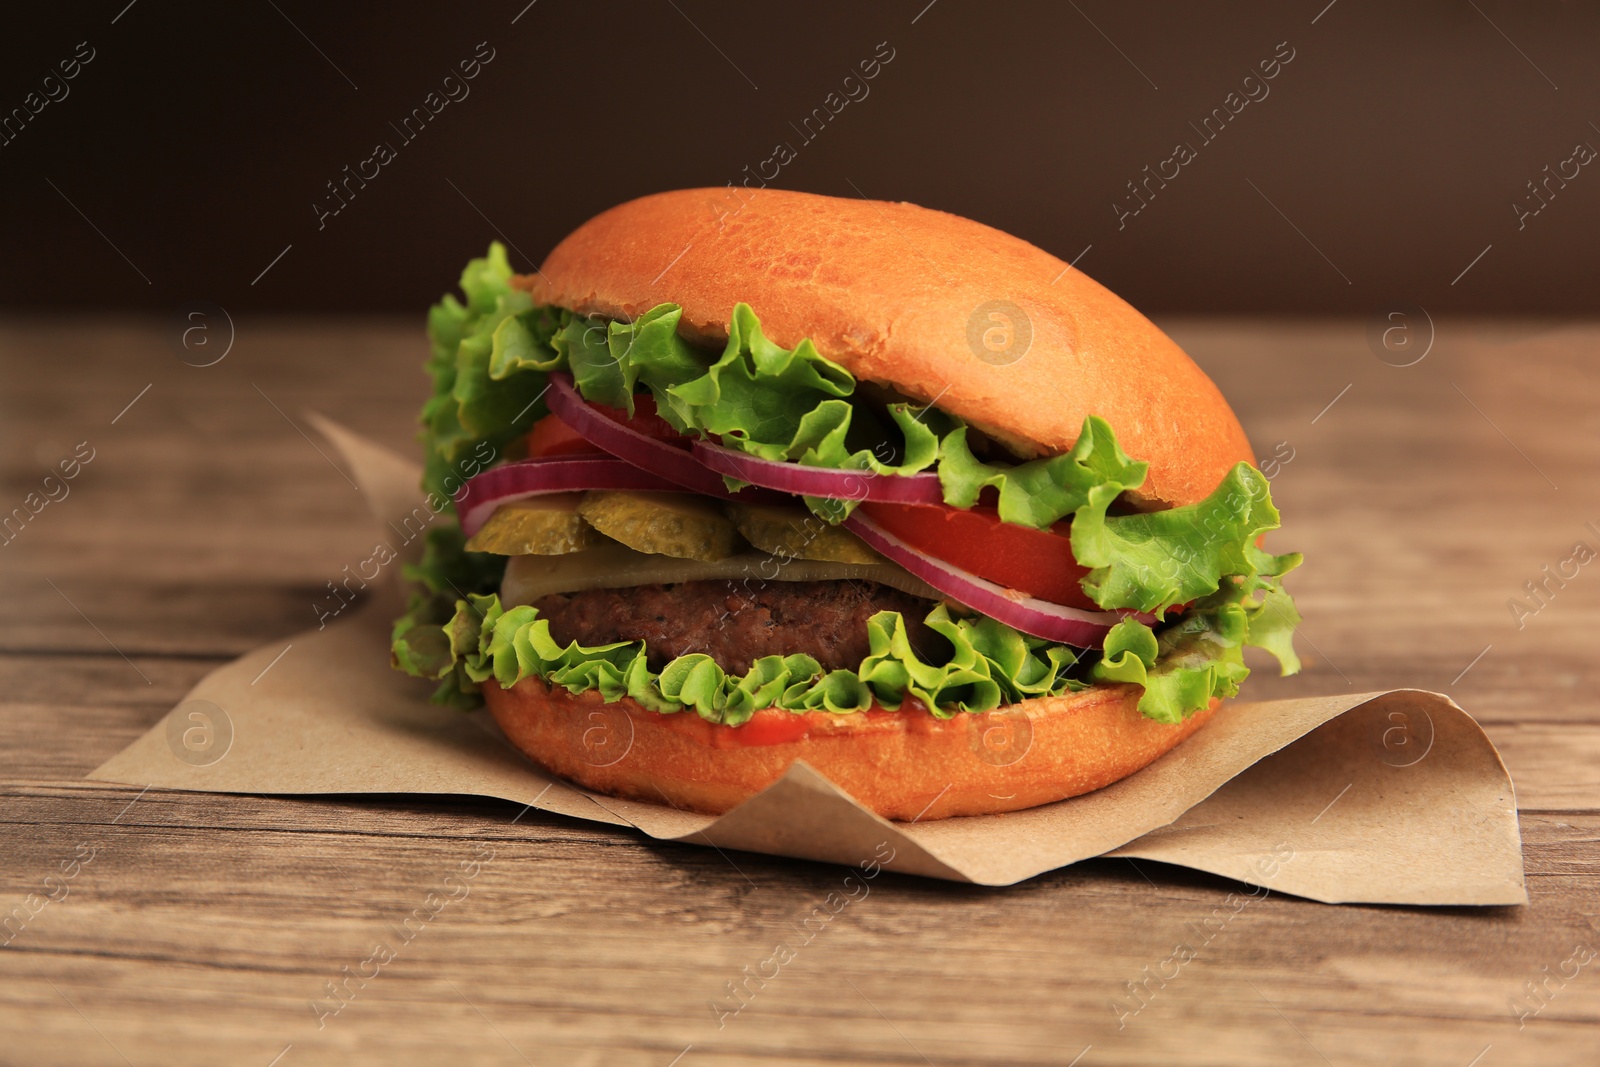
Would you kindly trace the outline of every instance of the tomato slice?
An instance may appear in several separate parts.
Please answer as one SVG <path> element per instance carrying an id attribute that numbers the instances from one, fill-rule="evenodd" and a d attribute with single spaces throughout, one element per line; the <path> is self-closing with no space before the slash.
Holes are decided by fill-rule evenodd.
<path id="1" fill-rule="evenodd" d="M 1089 571 L 1079 565 L 1073 556 L 1068 534 L 1070 519 L 1059 522 L 1046 531 L 1001 521 L 994 507 L 959 509 L 944 505 L 893 504 L 873 501 L 859 505 L 864 513 L 893 535 L 914 548 L 992 582 L 1053 603 L 1096 611 L 1100 610 L 1083 591 L 1080 582 Z"/>
<path id="2" fill-rule="evenodd" d="M 811 724 L 809 714 L 796 714 L 782 709 L 763 709 L 756 711 L 749 721 L 737 727 L 724 727 L 734 732 L 729 737 L 742 745 L 760 747 L 804 740 L 809 735 Z"/>
<path id="3" fill-rule="evenodd" d="M 576 454 L 603 454 L 603 451 L 589 442 L 554 414 L 550 414 L 537 421 L 527 435 L 527 454 L 530 459 L 537 459 Z"/>
<path id="4" fill-rule="evenodd" d="M 527 436 L 527 456 L 533 459 L 579 454 L 606 454 L 553 413 L 535 422 Z M 647 392 L 634 396 L 635 414 L 630 418 L 625 409 L 596 404 L 590 405 L 614 421 L 658 440 L 689 447 L 690 439 L 678 433 L 657 411 L 653 396 Z"/>

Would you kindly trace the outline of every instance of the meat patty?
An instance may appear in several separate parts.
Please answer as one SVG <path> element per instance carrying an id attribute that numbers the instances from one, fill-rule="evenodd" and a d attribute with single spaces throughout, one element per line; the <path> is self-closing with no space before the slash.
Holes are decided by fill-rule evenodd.
<path id="1" fill-rule="evenodd" d="M 929 630 L 922 621 L 932 604 L 928 601 L 873 582 L 836 580 L 801 582 L 771 581 L 752 588 L 731 580 L 707 580 L 547 595 L 532 602 L 542 618 L 549 620 L 552 637 L 563 645 L 574 640 L 585 645 L 644 640 L 650 667 L 657 670 L 678 656 L 698 652 L 708 654 L 729 674 L 746 674 L 754 660 L 770 655 L 810 654 L 826 669 L 856 669 L 869 652 L 867 620 L 881 610 L 901 611 L 913 646 L 925 660 L 947 645 L 943 638 Z"/>

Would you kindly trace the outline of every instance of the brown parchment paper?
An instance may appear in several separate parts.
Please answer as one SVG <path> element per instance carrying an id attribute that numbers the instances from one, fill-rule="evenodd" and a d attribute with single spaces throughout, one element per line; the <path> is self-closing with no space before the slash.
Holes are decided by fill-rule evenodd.
<path id="1" fill-rule="evenodd" d="M 417 492 L 417 467 L 325 420 L 313 419 L 342 452 L 381 523 L 381 541 L 399 558 L 381 566 L 365 561 L 374 597 L 290 638 L 255 650 L 206 676 L 164 720 L 88 777 L 105 781 L 203 791 L 273 794 L 448 794 L 496 797 L 577 818 L 639 829 L 653 838 L 854 865 L 889 854 L 889 869 L 949 880 L 1004 886 L 1089 857 L 1109 855 L 1164 861 L 1324 902 L 1477 905 L 1526 903 L 1513 785 L 1493 746 L 1472 718 L 1442 694 L 1408 690 L 1257 703 L 1231 701 L 1200 733 L 1146 769 L 1096 793 L 1019 813 L 894 824 L 869 812 L 803 762 L 770 788 L 720 818 L 593 794 L 553 777 L 508 745 L 485 715 L 466 715 L 427 703 L 428 686 L 389 668 L 388 629 L 401 604 L 396 578 L 401 560 L 415 557 L 429 511 Z"/>

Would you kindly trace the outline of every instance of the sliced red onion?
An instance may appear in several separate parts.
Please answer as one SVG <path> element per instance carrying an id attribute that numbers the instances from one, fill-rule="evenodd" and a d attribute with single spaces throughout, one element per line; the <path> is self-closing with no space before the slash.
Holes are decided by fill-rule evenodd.
<path id="1" fill-rule="evenodd" d="M 696 441 L 692 449 L 693 457 L 712 471 L 766 488 L 793 494 L 833 499 L 861 501 L 866 500 L 907 504 L 943 504 L 943 494 L 938 475 L 930 471 L 907 475 L 883 474 L 862 470 L 846 470 L 816 467 L 785 461 L 773 461 L 705 441 Z"/>
<path id="2" fill-rule="evenodd" d="M 588 404 L 577 391 L 570 374 L 554 371 L 550 376 L 548 403 L 550 410 L 582 437 L 616 457 L 673 483 L 678 487 L 721 498 L 731 497 L 722 478 L 697 461 L 689 451 L 649 436 L 611 419 Z"/>
<path id="3" fill-rule="evenodd" d="M 555 493 L 596 489 L 659 491 L 679 492 L 680 486 L 615 457 L 590 455 L 556 459 L 520 461 L 489 469 L 468 480 L 462 496 L 456 504 L 462 530 L 469 538 L 477 533 L 500 504 L 530 497 Z"/>
<path id="4" fill-rule="evenodd" d="M 843 524 L 872 548 L 954 600 L 1025 633 L 1081 648 L 1097 647 L 1110 628 L 1127 616 L 1150 625 L 1156 622 L 1154 616 L 1131 611 L 1091 612 L 1022 595 L 914 549 L 856 510 Z"/>

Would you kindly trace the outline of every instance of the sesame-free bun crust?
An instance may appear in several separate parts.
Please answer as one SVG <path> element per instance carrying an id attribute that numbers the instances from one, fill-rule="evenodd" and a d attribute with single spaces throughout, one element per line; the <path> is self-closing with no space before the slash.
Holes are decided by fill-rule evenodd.
<path id="1" fill-rule="evenodd" d="M 537 273 L 516 279 L 538 301 L 593 315 L 630 319 L 665 301 L 683 306 L 682 332 L 698 341 L 724 341 L 735 303 L 751 304 L 769 338 L 789 348 L 806 338 L 859 379 L 885 385 L 961 417 L 1026 456 L 1068 451 L 1090 413 L 1107 419 L 1128 455 L 1151 464 L 1141 498 L 1180 506 L 1205 498 L 1235 463 L 1253 458 L 1245 433 L 1218 389 L 1175 343 L 1127 303 L 1067 263 L 1019 238 L 965 218 L 908 204 L 763 189 L 685 189 L 652 195 L 609 209 L 580 227 L 557 246 Z"/>
<path id="2" fill-rule="evenodd" d="M 607 704 L 595 690 L 575 695 L 530 676 L 507 690 L 490 681 L 482 687 L 487 706 L 504 733 L 524 752 L 553 772 L 595 791 L 712 814 L 722 814 L 777 781 L 795 760 L 805 761 L 863 805 L 886 818 L 907 821 L 1014 811 L 1087 793 L 1128 776 L 1176 746 L 1211 718 L 1220 701 L 1176 726 L 1154 722 L 1137 712 L 1138 687 L 1102 684 L 1079 693 L 1029 700 L 986 714 L 959 714 L 941 721 L 914 704 L 901 712 L 878 711 L 843 715 L 765 711 L 743 727 L 712 725 L 690 711 L 661 716 L 626 698 Z M 748 744 L 762 732 L 777 743 Z"/>

